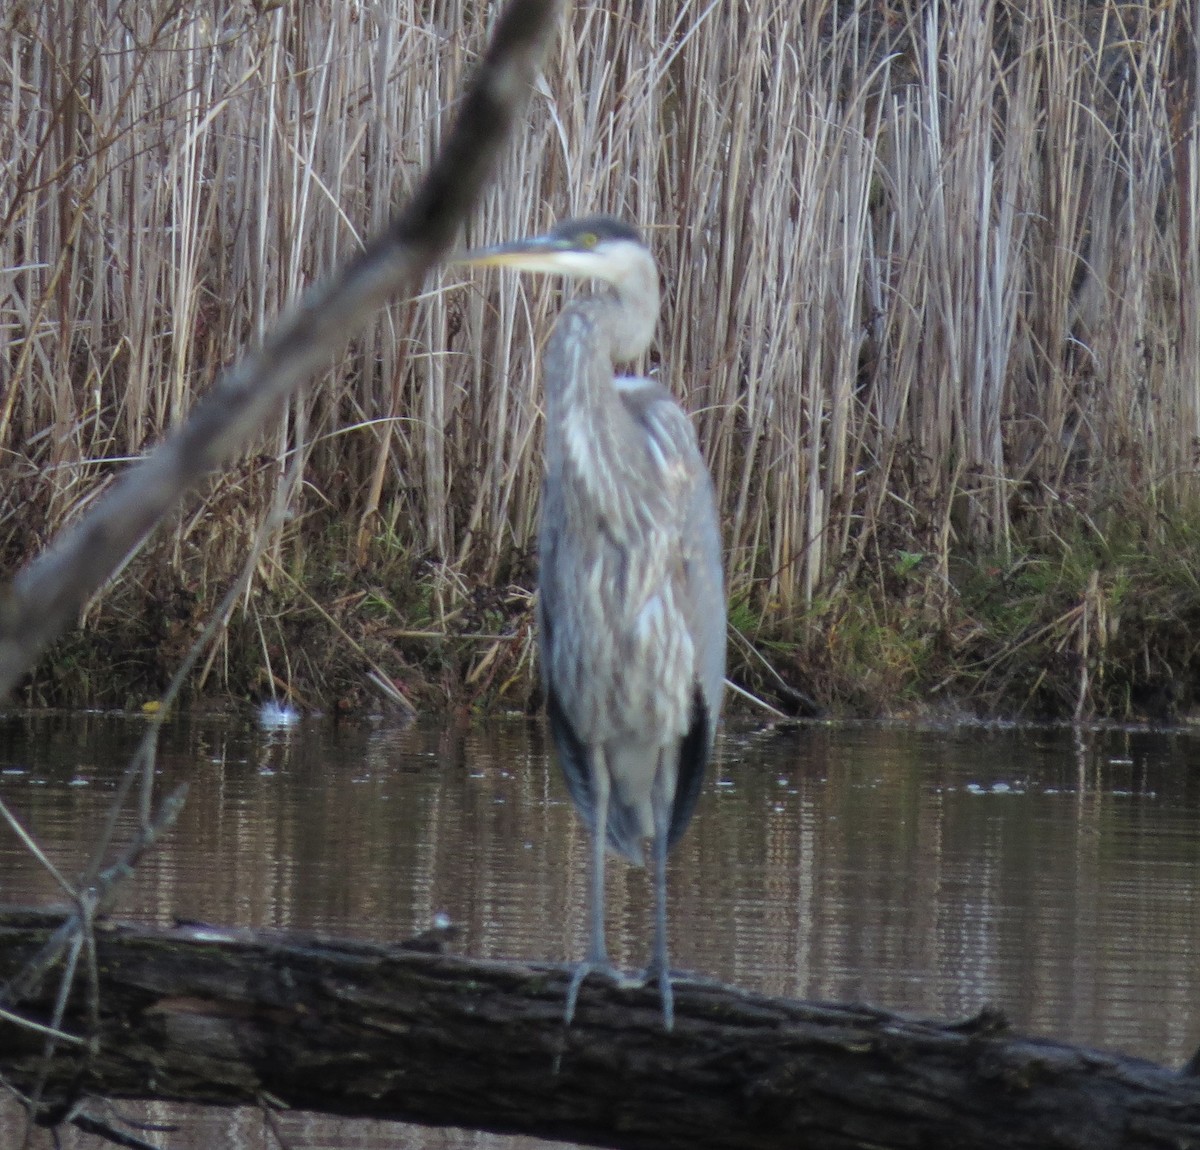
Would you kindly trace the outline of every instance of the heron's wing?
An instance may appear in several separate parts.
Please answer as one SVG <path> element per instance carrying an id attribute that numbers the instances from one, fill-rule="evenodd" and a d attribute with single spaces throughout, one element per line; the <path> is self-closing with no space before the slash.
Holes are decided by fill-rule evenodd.
<path id="1" fill-rule="evenodd" d="M 712 748 L 710 714 L 698 686 L 693 695 L 693 708 L 690 726 L 679 747 L 677 766 L 676 787 L 668 825 L 667 844 L 669 850 L 683 834 L 691 819 L 698 801 Z"/>
<path id="2" fill-rule="evenodd" d="M 696 677 L 691 724 L 680 746 L 677 783 L 667 845 L 671 846 L 684 831 L 694 811 L 714 742 L 724 685 L 726 645 L 726 610 L 718 522 L 711 480 L 701 460 L 696 481 L 691 491 L 684 533 L 682 580 L 685 591 L 681 594 L 696 655 Z"/>
<path id="3" fill-rule="evenodd" d="M 546 488 L 543 492 L 542 528 L 539 537 L 539 579 L 537 609 L 539 663 L 548 716 L 560 766 L 573 801 L 589 827 L 594 827 L 595 813 L 586 747 L 575 728 L 559 694 L 558 687 L 552 680 L 551 669 L 555 664 L 554 654 L 558 623 L 561 618 L 560 601 L 564 591 L 549 574 L 559 570 L 558 551 L 560 543 L 557 532 L 546 527 L 561 521 L 549 505 L 560 496 L 556 491 Z"/>
<path id="4" fill-rule="evenodd" d="M 677 593 L 696 653 L 696 674 L 705 707 L 710 714 L 709 723 L 714 729 L 724 681 L 726 641 L 726 612 L 720 532 L 713 485 L 698 445 L 692 423 L 667 390 L 650 379 L 616 379 L 619 395 L 630 415 L 645 434 L 650 455 L 659 461 L 664 485 L 669 486 L 680 559 Z"/>
<path id="5" fill-rule="evenodd" d="M 573 802 L 589 829 L 595 830 L 595 810 L 587 751 L 563 709 L 556 690 L 552 685 L 547 687 L 546 698 L 547 712 L 558 755 L 559 764 Z"/>
<path id="6" fill-rule="evenodd" d="M 617 379 L 617 391 L 630 414 L 646 435 L 650 454 L 662 467 L 665 479 L 676 485 L 680 561 L 675 596 L 683 611 L 695 653 L 695 679 L 689 728 L 680 745 L 675 796 L 667 841 L 672 845 L 688 824 L 697 801 L 712 748 L 723 689 L 725 667 L 726 617 L 719 525 L 712 482 L 700 452 L 691 421 L 666 390 L 653 381 L 641 379 Z"/>
<path id="7" fill-rule="evenodd" d="M 726 604 L 720 531 L 712 481 L 697 450 L 698 473 L 690 491 L 683 535 L 685 593 L 682 597 L 696 653 L 697 679 L 709 715 L 710 741 L 714 732 L 723 694 L 726 656 Z"/>

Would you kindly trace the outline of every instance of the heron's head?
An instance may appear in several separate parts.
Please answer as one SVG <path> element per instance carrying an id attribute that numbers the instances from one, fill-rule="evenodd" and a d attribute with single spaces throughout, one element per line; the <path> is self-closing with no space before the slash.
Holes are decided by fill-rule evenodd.
<path id="1" fill-rule="evenodd" d="M 619 286 L 635 273 L 644 274 L 650 254 L 632 226 L 610 216 L 595 215 L 562 222 L 546 233 L 529 238 L 465 252 L 455 257 L 455 261 L 476 266 L 504 266 L 522 270 L 564 275 L 576 279 L 591 278 Z"/>

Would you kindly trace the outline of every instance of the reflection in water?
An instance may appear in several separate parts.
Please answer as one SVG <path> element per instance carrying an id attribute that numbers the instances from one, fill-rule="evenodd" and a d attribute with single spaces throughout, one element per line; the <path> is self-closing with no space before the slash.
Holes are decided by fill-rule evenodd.
<path id="1" fill-rule="evenodd" d="M 925 1015 L 961 1016 L 995 1004 L 1022 1029 L 1178 1064 L 1200 1041 L 1199 781 L 1190 770 L 1198 740 L 1188 733 L 817 726 L 790 731 L 726 730 L 718 771 L 670 862 L 674 963 L 773 994 L 866 1002 Z M 586 948 L 586 831 L 575 818 L 539 725 L 509 720 L 462 728 L 424 724 L 405 729 L 310 722 L 272 733 L 213 720 L 183 718 L 165 731 L 159 765 L 163 784 L 189 780 L 192 792 L 176 831 L 143 865 L 119 912 L 126 917 L 301 928 L 380 939 L 407 938 L 444 912 L 462 927 L 461 949 L 468 954 L 564 960 Z M 141 733 L 138 720 L 93 716 L 9 718 L 0 723 L 0 793 L 66 871 L 80 868 L 122 767 Z M 609 888 L 609 941 L 615 963 L 636 970 L 648 959 L 647 875 L 613 860 Z M 0 901 L 54 901 L 58 892 L 11 838 L 0 837 Z M 382 1145 L 395 1139 L 395 1127 L 297 1118 L 284 1125 L 304 1145 Z M 261 1118 L 242 1112 L 188 1115 L 198 1144 L 265 1146 Z M 511 1143 L 457 1132 L 427 1132 L 425 1146 Z"/>

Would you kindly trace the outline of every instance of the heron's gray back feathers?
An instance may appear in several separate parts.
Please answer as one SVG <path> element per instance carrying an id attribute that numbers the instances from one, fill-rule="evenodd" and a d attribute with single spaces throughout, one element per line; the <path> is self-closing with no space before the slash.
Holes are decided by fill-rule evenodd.
<path id="1" fill-rule="evenodd" d="M 547 468 L 540 532 L 539 627 L 542 672 L 552 727 L 571 794 L 586 821 L 595 827 L 588 756 L 600 755 L 612 785 L 606 829 L 609 845 L 640 862 L 643 838 L 653 833 L 653 788 L 671 798 L 670 839 L 679 836 L 690 817 L 711 747 L 723 683 L 725 630 L 720 551 L 712 486 L 688 418 L 663 387 L 648 379 L 622 379 L 614 386 L 604 329 L 606 301 L 585 300 L 563 313 L 547 348 Z"/>

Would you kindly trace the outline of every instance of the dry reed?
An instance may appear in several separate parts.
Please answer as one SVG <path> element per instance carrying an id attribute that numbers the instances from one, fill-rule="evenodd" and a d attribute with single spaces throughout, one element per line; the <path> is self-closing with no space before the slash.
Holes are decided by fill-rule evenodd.
<path id="1" fill-rule="evenodd" d="M 611 210 L 639 221 L 664 267 L 664 309 L 654 364 L 694 415 L 720 493 L 732 598 L 775 627 L 800 633 L 840 591 L 906 553 L 922 556 L 930 594 L 949 586 L 956 553 L 1008 554 L 1017 539 L 1060 532 L 1065 515 L 1095 526 L 1136 495 L 1153 536 L 1156 510 L 1194 503 L 1200 420 L 1194 47 L 1185 4 L 982 1 L 976 4 L 613 0 L 574 11 L 529 122 L 466 239 L 477 243 L 524 234 L 577 211 Z M 482 42 L 489 8 L 461 1 L 257 5 L 120 5 L 106 22 L 102 6 L 66 1 L 12 7 L 0 77 L 0 372 L 0 553 L 13 562 L 75 515 L 116 467 L 174 424 L 246 342 L 257 340 L 283 304 L 374 229 L 432 151 L 445 107 Z M 448 274 L 415 303 L 395 306 L 327 374 L 241 474 L 212 493 L 212 506 L 241 512 L 184 518 L 163 556 L 183 587 L 228 584 L 297 447 L 310 452 L 292 526 L 263 570 L 302 571 L 306 554 L 333 529 L 346 564 L 375 564 L 396 551 L 456 576 L 434 580 L 435 616 L 460 606 L 466 587 L 510 579 L 533 542 L 539 479 L 539 395 L 531 372 L 557 302 L 549 289 L 508 279 L 463 285 Z"/>

